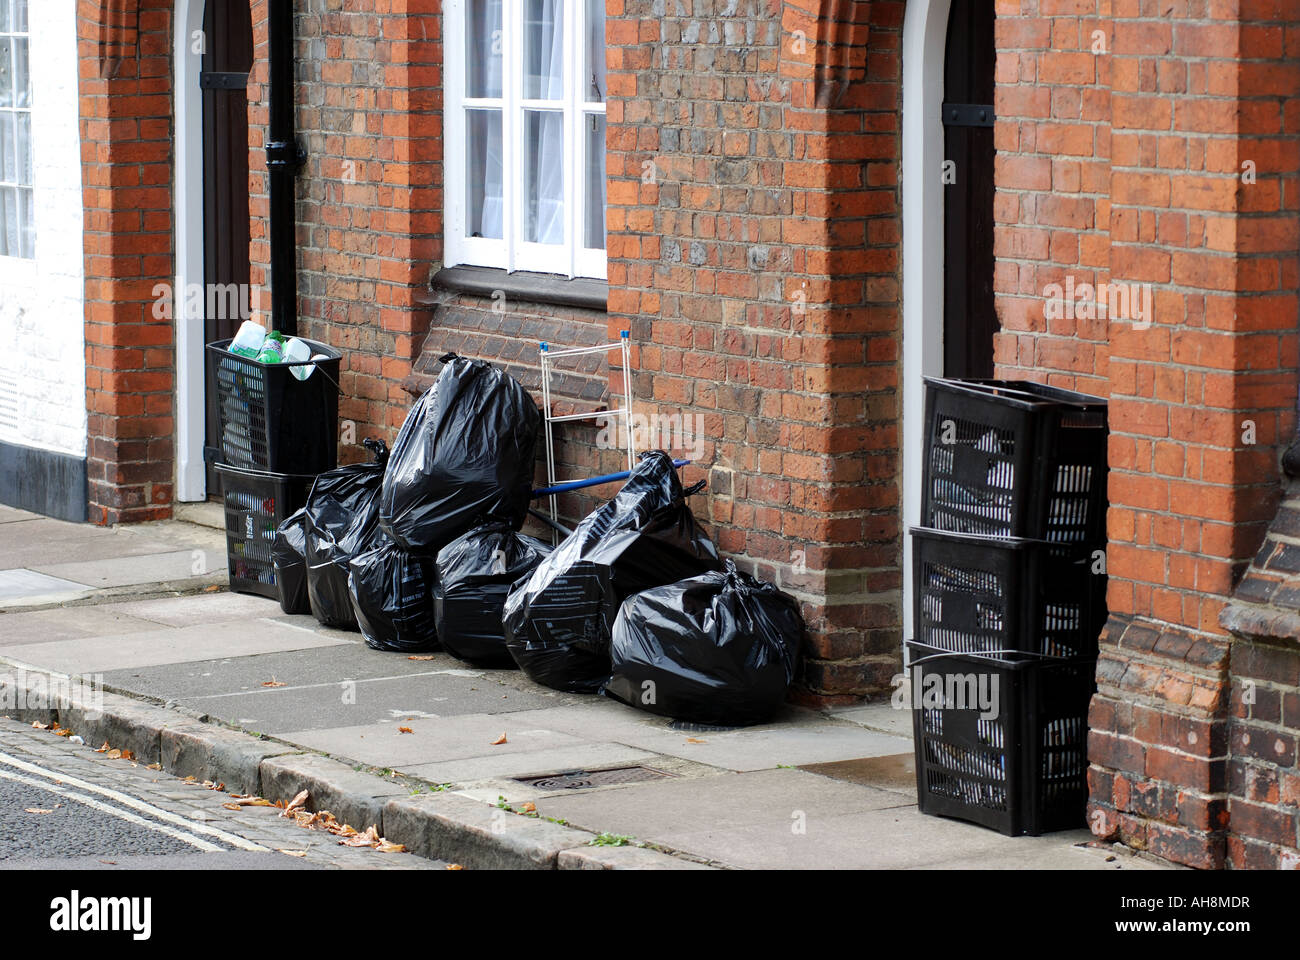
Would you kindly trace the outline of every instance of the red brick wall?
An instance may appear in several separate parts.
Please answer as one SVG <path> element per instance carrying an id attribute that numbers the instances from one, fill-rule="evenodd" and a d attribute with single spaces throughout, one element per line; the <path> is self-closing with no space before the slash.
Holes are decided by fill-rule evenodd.
<path id="1" fill-rule="evenodd" d="M 610 328 L 629 326 L 638 348 L 636 388 L 654 410 L 703 416 L 713 485 L 707 515 L 723 552 L 740 556 L 802 598 L 813 642 L 805 678 L 808 690 L 830 697 L 882 689 L 898 667 L 900 644 L 900 545 L 898 476 L 899 234 L 898 154 L 902 2 L 780 3 L 775 0 L 738 0 L 723 17 L 668 4 L 666 15 L 650 0 L 608 3 Z M 655 182 L 642 180 L 649 161 Z"/>
<path id="2" fill-rule="evenodd" d="M 158 519 L 170 516 L 173 491 L 174 361 L 172 321 L 153 317 L 156 284 L 173 282 L 172 164 L 171 2 L 143 0 L 129 6 L 82 1 L 78 10 L 82 168 L 84 212 L 89 519 L 101 524 Z"/>
<path id="3" fill-rule="evenodd" d="M 1003 329 L 997 344 L 1000 371 L 1110 395 L 1109 625 L 1104 635 L 1091 721 L 1093 831 L 1199 867 L 1223 863 L 1228 822 L 1228 637 L 1217 620 L 1277 505 L 1279 454 L 1293 431 L 1296 388 L 1296 145 L 1287 99 L 1295 94 L 1296 70 L 1283 43 L 1292 13 L 1273 3 L 1246 5 L 1240 23 L 1232 4 L 1120 2 L 1002 4 L 998 27 L 998 164 L 998 307 Z M 1044 288 L 1067 274 L 1075 281 L 1152 284 L 1156 322 L 1146 329 L 1119 318 L 1095 321 L 1044 318 Z M 1091 53 L 1093 29 L 1101 30 L 1108 54 Z M 1241 177 L 1245 160 L 1255 161 L 1255 183 Z"/>
<path id="4" fill-rule="evenodd" d="M 368 458 L 360 442 L 369 435 L 392 439 L 411 402 L 401 383 L 410 374 L 428 328 L 427 283 L 441 254 L 441 6 L 439 0 L 352 0 L 347 4 L 299 11 L 294 21 L 297 41 L 297 134 L 309 157 L 299 176 L 297 211 L 299 334 L 342 349 L 340 416 L 345 429 L 340 461 Z M 253 283 L 269 288 L 268 191 L 264 148 L 269 112 L 267 0 L 252 0 L 256 63 L 250 79 L 250 188 L 253 228 L 250 249 Z"/>
<path id="5" fill-rule="evenodd" d="M 1111 56 L 1092 52 L 1098 43 L 1111 50 L 1110 0 L 1022 2 L 1002 0 L 996 10 L 995 173 L 995 301 L 1002 331 L 995 338 L 995 362 L 1002 377 L 1034 380 L 1104 396 L 1108 391 L 1108 325 L 1105 317 L 1047 316 L 1043 290 L 1070 277 L 1074 285 L 1105 283 L 1109 277 L 1111 240 Z"/>

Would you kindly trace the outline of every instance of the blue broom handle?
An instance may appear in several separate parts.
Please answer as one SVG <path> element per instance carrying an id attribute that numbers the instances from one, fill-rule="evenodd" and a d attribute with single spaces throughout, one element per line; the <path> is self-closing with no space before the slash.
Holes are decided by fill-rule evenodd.
<path id="1" fill-rule="evenodd" d="M 588 479 L 571 481 L 546 488 L 534 490 L 531 495 L 534 499 L 611 482 L 627 479 L 631 475 L 631 471 L 622 471 Z M 675 459 L 672 463 L 676 469 L 689 464 L 693 461 L 682 459 Z"/>

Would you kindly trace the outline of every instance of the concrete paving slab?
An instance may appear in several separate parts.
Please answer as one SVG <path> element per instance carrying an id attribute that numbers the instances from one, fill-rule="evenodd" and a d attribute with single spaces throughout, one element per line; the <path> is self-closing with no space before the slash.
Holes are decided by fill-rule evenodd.
<path id="1" fill-rule="evenodd" d="M 706 778 L 674 778 L 633 784 L 617 789 L 558 794 L 533 799 L 542 815 L 563 818 L 582 828 L 635 836 L 640 840 L 660 840 L 687 830 L 740 828 L 762 822 L 789 831 L 794 811 L 802 811 L 807 818 L 823 818 L 907 805 L 907 800 L 896 793 L 847 784 L 795 770 L 780 770 L 725 774 Z"/>
<path id="2" fill-rule="evenodd" d="M 864 729 L 857 725 L 828 719 L 812 711 L 790 709 L 782 722 L 728 731 L 673 730 L 670 720 L 617 703 L 593 697 L 590 704 L 554 707 L 537 714 L 525 713 L 502 718 L 513 724 L 540 725 L 581 736 L 593 736 L 655 752 L 739 771 L 771 769 L 783 764 L 794 765 L 901 753 L 910 749 L 910 741 Z"/>
<path id="3" fill-rule="evenodd" d="M 161 630 L 153 629 L 136 633 L 24 644 L 0 643 L 0 656 L 9 656 L 33 666 L 64 673 L 93 673 L 128 667 L 213 659 L 219 656 L 245 656 L 269 652 L 315 648 L 347 642 L 316 635 L 309 631 L 292 629 L 275 620 L 255 620 L 244 622 L 238 630 L 214 628 L 207 625 Z"/>
<path id="4" fill-rule="evenodd" d="M 912 715 L 910 709 L 895 709 L 889 701 L 848 708 L 834 708 L 826 712 L 835 719 L 856 723 L 871 729 L 910 739 L 912 735 Z"/>
<path id="5" fill-rule="evenodd" d="M 580 738 L 538 726 L 505 725 L 501 716 L 471 714 L 437 719 L 417 718 L 407 721 L 315 730 L 300 730 L 278 734 L 281 739 L 329 754 L 376 766 L 405 770 L 416 766 L 495 754 L 528 753 L 551 748 L 577 745 L 583 742 Z M 492 742 L 507 733 L 508 742 L 494 746 Z M 399 725 L 411 728 L 412 734 L 400 734 Z"/>
<path id="6" fill-rule="evenodd" d="M 86 584 L 22 568 L 0 570 L 0 604 L 8 606 L 14 605 L 59 602 L 78 598 L 89 592 Z"/>
<path id="7" fill-rule="evenodd" d="M 199 623 L 215 624 L 250 618 L 279 618 L 285 616 L 277 601 L 255 595 L 225 592 L 127 602 L 100 606 L 100 610 L 110 610 L 141 619 L 171 626 L 181 627 Z"/>
<path id="8" fill-rule="evenodd" d="M 434 673 L 425 673 L 408 676 L 395 676 L 268 688 L 262 685 L 273 677 L 261 673 L 255 692 L 216 695 L 179 700 L 180 704 L 263 733 L 278 734 L 287 731 L 321 729 L 379 723 L 404 723 L 409 718 L 447 717 L 468 714 L 485 714 L 516 706 L 536 707 L 543 703 L 540 698 L 480 682 L 472 688 L 466 678 Z M 285 682 L 282 677 L 275 677 L 276 682 Z"/>
<path id="9" fill-rule="evenodd" d="M 201 576 L 225 569 L 226 558 L 223 552 L 196 549 L 120 557 L 108 559 L 31 566 L 40 572 L 100 588 L 167 582 Z"/>
<path id="10" fill-rule="evenodd" d="M 5 505 L 0 505 L 0 524 L 25 520 L 39 519 L 41 515 Z"/>
<path id="11" fill-rule="evenodd" d="M 128 615 L 115 605 L 65 607 L 27 612 L 11 612 L 0 617 L 0 644 L 8 645 L 38 643 L 105 635 L 141 632 L 165 628 L 161 624 Z"/>
<path id="12" fill-rule="evenodd" d="M 1008 838 L 979 826 L 923 815 L 895 792 L 838 782 L 803 772 L 782 770 L 691 780 L 650 782 L 614 790 L 534 800 L 541 815 L 559 817 L 587 830 L 628 835 L 738 867 L 754 869 L 890 869 L 943 866 L 955 860 L 1017 864 L 1025 868 L 1101 869 L 1105 859 L 1083 857 L 1072 845 L 1088 838 L 1086 830 L 1038 837 Z"/>
<path id="13" fill-rule="evenodd" d="M 1008 838 L 974 825 L 926 817 L 910 807 L 818 818 L 808 817 L 805 834 L 793 832 L 794 820 L 784 824 L 757 824 L 715 829 L 684 829 L 654 840 L 733 866 L 748 869 L 886 870 L 943 868 L 955 860 L 978 866 L 996 862 L 1015 869 L 1103 869 L 1108 865 L 1075 849 L 1069 841 L 1054 836 Z"/>
<path id="14" fill-rule="evenodd" d="M 466 691 L 477 694 L 476 688 L 512 695 L 501 702 L 505 710 L 514 709 L 514 704 L 533 702 L 515 699 L 513 688 L 488 680 L 481 671 L 466 670 L 459 662 L 442 654 L 430 661 L 413 661 L 406 655 L 376 651 L 363 644 L 356 633 L 310 628 L 315 622 L 303 617 L 271 618 L 274 622 L 312 636 L 341 641 L 337 645 L 312 648 L 308 656 L 299 650 L 265 653 L 254 656 L 225 656 L 209 660 L 107 671 L 105 681 L 145 696 L 178 700 L 225 694 L 261 691 L 263 682 L 274 677 L 292 687 L 376 678 L 435 675 L 460 677 L 466 684 Z"/>
<path id="15" fill-rule="evenodd" d="M 42 518 L 20 521 L 0 525 L 0 567 L 35 567 L 66 562 L 89 561 L 178 550 L 178 543 L 166 538 L 156 539 L 131 528 L 107 528 Z"/>
<path id="16" fill-rule="evenodd" d="M 405 773 L 436 783 L 449 783 L 468 786 L 481 782 L 583 770 L 607 769 L 621 766 L 644 765 L 653 767 L 658 755 L 619 744 L 598 742 L 531 751 L 527 753 L 495 754 L 402 768 Z M 491 800 L 497 795 L 490 789 L 480 798 Z"/>

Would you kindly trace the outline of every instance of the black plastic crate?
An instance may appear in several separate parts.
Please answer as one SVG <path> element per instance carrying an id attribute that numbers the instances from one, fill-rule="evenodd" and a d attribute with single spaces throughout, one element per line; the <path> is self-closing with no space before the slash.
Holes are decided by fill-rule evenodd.
<path id="1" fill-rule="evenodd" d="M 216 392 L 219 434 L 217 438 L 221 461 L 232 466 L 280 473 L 313 474 L 332 469 L 337 465 L 337 430 L 340 353 L 323 344 L 305 339 L 313 354 L 322 354 L 330 359 L 313 361 L 315 369 L 306 380 L 297 380 L 291 369 L 307 364 L 266 364 L 228 352 L 230 339 L 207 344 L 208 381 Z"/>
<path id="2" fill-rule="evenodd" d="M 1007 835 L 1034 835 L 1086 826 L 1088 705 L 1095 688 L 1095 660 L 1084 658 L 1059 659 L 1014 653 L 998 659 L 951 653 L 913 642 L 908 643 L 918 807 L 925 814 L 957 818 L 983 825 Z"/>
<path id="3" fill-rule="evenodd" d="M 289 475 L 243 469 L 224 464 L 216 464 L 215 469 L 222 479 L 227 541 L 227 561 L 230 589 L 236 592 L 251 593 L 276 599 L 277 595 L 272 552 L 276 530 L 280 523 L 305 504 L 314 479 L 313 475 Z"/>
<path id="4" fill-rule="evenodd" d="M 1025 381 L 926 379 L 926 438 L 921 516 L 923 526 L 956 532 L 1077 543 L 1104 541 L 1105 531 L 1108 420 L 1106 400 Z"/>
<path id="5" fill-rule="evenodd" d="M 983 537 L 912 527 L 913 622 L 916 642 L 953 652 L 975 654 L 1012 651 L 1064 657 L 1096 657 L 1099 636 L 1107 615 L 1103 547 L 1022 539 Z"/>

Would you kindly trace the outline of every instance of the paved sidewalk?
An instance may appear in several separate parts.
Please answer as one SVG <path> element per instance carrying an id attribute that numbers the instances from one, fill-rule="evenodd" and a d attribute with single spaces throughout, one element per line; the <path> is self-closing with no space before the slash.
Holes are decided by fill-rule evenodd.
<path id="1" fill-rule="evenodd" d="M 920 815 L 916 808 L 909 713 L 881 704 L 821 712 L 789 706 L 773 724 L 738 730 L 701 729 L 647 714 L 599 697 L 563 694 L 537 686 L 515 671 L 474 669 L 442 653 L 418 658 L 370 650 L 357 634 L 322 628 L 310 617 L 283 615 L 275 601 L 211 589 L 225 578 L 222 533 L 182 521 L 108 530 L 50 520 L 0 506 L 0 657 L 12 665 L 101 677 L 108 688 L 339 759 L 387 778 L 394 796 L 432 792 L 457 793 L 486 803 L 535 804 L 539 814 L 594 832 L 624 836 L 715 865 L 740 868 L 962 868 L 1159 869 L 1152 861 L 1089 847 L 1086 829 L 1033 838 L 1009 838 L 970 824 Z M 539 778 L 584 784 L 553 790 Z"/>

